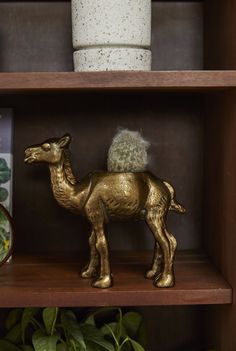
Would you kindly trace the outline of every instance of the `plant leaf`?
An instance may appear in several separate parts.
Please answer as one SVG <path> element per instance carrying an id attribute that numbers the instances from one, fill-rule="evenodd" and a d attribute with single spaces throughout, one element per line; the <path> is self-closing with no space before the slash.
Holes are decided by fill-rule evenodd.
<path id="1" fill-rule="evenodd" d="M 86 350 L 86 347 L 82 332 L 79 324 L 76 319 L 76 317 L 73 312 L 69 311 L 65 311 L 61 313 L 61 321 L 66 334 L 69 338 L 71 337 L 80 345 L 82 349 Z"/>
<path id="2" fill-rule="evenodd" d="M 6 321 L 5 325 L 6 323 L 6 329 L 9 331 L 15 324 L 21 320 L 21 318 L 23 311 L 22 309 L 14 309 L 12 310 L 11 310 L 7 317 Z"/>
<path id="3" fill-rule="evenodd" d="M 10 342 L 6 340 L 0 340 L 0 350 L 7 351 L 20 351 L 22 350 Z"/>
<path id="4" fill-rule="evenodd" d="M 25 343 L 25 333 L 26 329 L 30 323 L 32 323 L 34 317 L 37 313 L 39 310 L 39 308 L 25 308 L 23 311 L 21 322 L 22 332 L 22 340 L 24 345 Z"/>
<path id="5" fill-rule="evenodd" d="M 142 321 L 142 317 L 139 313 L 135 312 L 127 312 L 123 317 L 122 323 L 125 328 L 126 331 L 128 336 L 133 337 L 137 334 L 141 325 Z"/>
<path id="6" fill-rule="evenodd" d="M 85 323 L 91 325 L 96 326 L 95 321 L 95 319 L 94 314 L 92 314 L 86 318 Z"/>
<path id="7" fill-rule="evenodd" d="M 91 325 L 84 323 L 86 324 L 81 324 L 81 330 L 86 344 L 87 346 L 87 342 L 89 342 L 100 346 L 103 347 L 104 350 L 110 351 L 114 351 L 114 346 L 110 342 L 105 339 L 101 331 L 95 327 Z"/>
<path id="8" fill-rule="evenodd" d="M 123 318 L 122 311 L 119 307 L 118 309 L 118 313 L 117 318 L 118 319 L 116 332 L 115 334 L 118 341 L 119 344 L 120 342 L 120 340 L 123 333 Z"/>
<path id="9" fill-rule="evenodd" d="M 21 341 L 22 330 L 21 329 L 21 323 L 16 324 L 10 331 L 9 330 L 5 337 L 5 339 L 6 339 L 14 344 L 19 344 Z"/>
<path id="10" fill-rule="evenodd" d="M 113 336 L 111 332 L 113 332 L 115 334 L 117 327 L 117 323 L 115 322 L 111 322 L 113 323 L 108 323 L 101 327 L 100 330 L 104 336 Z"/>
<path id="11" fill-rule="evenodd" d="M 56 308 L 45 308 L 43 311 L 43 320 L 45 325 L 46 331 L 48 335 L 53 335 L 54 333 L 55 326 L 58 314 L 58 307 L 54 307 Z"/>
<path id="12" fill-rule="evenodd" d="M 138 343 L 134 340 L 130 338 L 129 339 L 129 340 L 132 346 L 134 351 L 145 351 L 143 347 Z"/>
<path id="13" fill-rule="evenodd" d="M 2 158 L 0 158 L 0 183 L 5 183 L 10 180 L 11 174 L 11 170 L 8 168 L 6 160 Z"/>
<path id="14" fill-rule="evenodd" d="M 36 331 L 33 335 L 32 342 L 33 340 L 33 344 L 35 351 L 56 351 L 56 345 L 60 337 L 59 334 L 55 334 L 51 336 L 49 336 L 44 333 L 40 330 L 36 330 Z"/>
<path id="15" fill-rule="evenodd" d="M 0 202 L 2 202 L 6 201 L 6 198 L 7 200 L 9 194 L 7 189 L 6 189 L 2 187 L 0 187 Z"/>

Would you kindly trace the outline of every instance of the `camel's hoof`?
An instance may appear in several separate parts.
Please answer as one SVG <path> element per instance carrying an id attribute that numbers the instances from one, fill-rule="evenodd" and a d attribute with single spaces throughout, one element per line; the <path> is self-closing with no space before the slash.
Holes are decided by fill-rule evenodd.
<path id="1" fill-rule="evenodd" d="M 112 280 L 110 275 L 108 275 L 103 277 L 102 277 L 93 282 L 92 286 L 96 288 L 101 288 L 103 289 L 108 288 L 112 286 Z"/>
<path id="2" fill-rule="evenodd" d="M 174 279 L 174 275 L 172 274 L 162 274 L 154 281 L 154 285 L 159 288 L 166 288 L 173 287 L 175 283 Z"/>
<path id="3" fill-rule="evenodd" d="M 160 270 L 153 270 L 151 269 L 147 271 L 145 275 L 145 278 L 148 279 L 153 279 L 157 277 L 160 273 Z"/>
<path id="4" fill-rule="evenodd" d="M 81 273 L 81 277 L 85 279 L 87 279 L 91 278 L 96 277 L 97 273 L 95 268 L 87 268 L 87 267 L 83 269 Z"/>

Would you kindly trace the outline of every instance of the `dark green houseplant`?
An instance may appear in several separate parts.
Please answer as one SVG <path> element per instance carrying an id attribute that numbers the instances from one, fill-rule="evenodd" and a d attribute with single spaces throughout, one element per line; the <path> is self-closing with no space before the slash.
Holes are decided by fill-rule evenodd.
<path id="1" fill-rule="evenodd" d="M 6 334 L 0 341 L 0 350 L 9 351 L 133 351 L 144 351 L 144 329 L 141 315 L 136 312 L 131 312 L 123 313 L 120 308 L 113 308 L 99 309 L 94 312 L 89 314 L 79 321 L 75 311 L 66 309 L 52 308 L 39 309 L 37 308 L 27 308 L 23 309 L 12 309 L 6 319 Z"/>

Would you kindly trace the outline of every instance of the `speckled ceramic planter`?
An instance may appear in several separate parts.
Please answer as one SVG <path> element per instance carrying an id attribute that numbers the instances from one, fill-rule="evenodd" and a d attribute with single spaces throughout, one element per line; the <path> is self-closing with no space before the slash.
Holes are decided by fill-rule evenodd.
<path id="1" fill-rule="evenodd" d="M 72 0 L 72 13 L 73 45 L 76 50 L 74 54 L 74 65 L 75 71 L 128 70 L 151 70 L 151 53 L 150 49 L 151 39 L 151 0 Z"/>

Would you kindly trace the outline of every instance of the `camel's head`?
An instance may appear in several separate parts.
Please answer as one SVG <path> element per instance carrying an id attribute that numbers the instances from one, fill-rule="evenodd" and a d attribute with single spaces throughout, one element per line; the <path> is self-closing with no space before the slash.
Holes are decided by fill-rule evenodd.
<path id="1" fill-rule="evenodd" d="M 70 135 L 66 135 L 61 138 L 58 138 L 50 139 L 46 141 L 41 144 L 32 146 L 27 148 L 25 151 L 25 155 L 24 162 L 28 164 L 36 162 L 46 162 L 50 164 L 56 164 L 61 161 L 62 154 L 64 149 L 67 148 L 71 140 L 71 139 Z"/>

